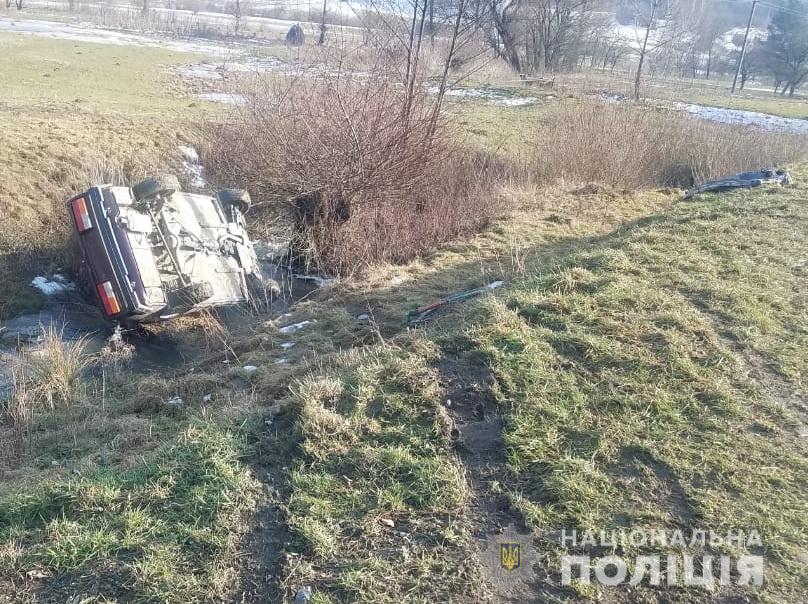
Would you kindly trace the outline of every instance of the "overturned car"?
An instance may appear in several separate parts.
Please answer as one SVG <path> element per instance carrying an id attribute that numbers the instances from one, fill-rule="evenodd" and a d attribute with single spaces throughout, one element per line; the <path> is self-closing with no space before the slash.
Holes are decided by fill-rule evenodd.
<path id="1" fill-rule="evenodd" d="M 81 249 L 84 277 L 92 286 L 107 318 L 125 322 L 151 322 L 169 319 L 189 312 L 212 307 L 255 302 L 265 295 L 267 285 L 246 229 L 244 214 L 249 207 L 250 199 L 246 191 L 231 189 L 221 190 L 214 196 L 182 192 L 178 181 L 173 175 L 147 179 L 131 187 L 105 185 L 95 186 L 68 201 Z"/>

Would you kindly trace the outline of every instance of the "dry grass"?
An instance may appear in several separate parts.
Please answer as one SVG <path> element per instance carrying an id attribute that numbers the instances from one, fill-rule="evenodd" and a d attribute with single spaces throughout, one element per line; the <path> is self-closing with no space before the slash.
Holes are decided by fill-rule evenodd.
<path id="1" fill-rule="evenodd" d="M 539 181 L 552 181 L 562 179 L 593 182 L 624 188 L 637 188 L 661 186 L 684 187 L 708 179 L 767 166 L 778 166 L 803 159 L 808 153 L 808 136 L 769 133 L 748 128 L 709 123 L 681 113 L 646 106 L 616 105 L 583 101 L 565 103 L 556 108 L 538 128 L 535 140 L 535 174 Z"/>
<path id="2" fill-rule="evenodd" d="M 76 402 L 81 393 L 81 377 L 94 359 L 85 352 L 86 342 L 84 338 L 73 341 L 65 340 L 59 330 L 52 325 L 42 328 L 41 344 L 38 349 L 22 353 L 12 364 L 10 372 L 12 388 L 12 393 L 3 410 L 6 422 L 10 426 L 13 438 L 11 452 L 16 458 L 31 448 L 32 429 L 39 414 L 45 412 L 53 412 L 59 407 L 69 407 Z"/>

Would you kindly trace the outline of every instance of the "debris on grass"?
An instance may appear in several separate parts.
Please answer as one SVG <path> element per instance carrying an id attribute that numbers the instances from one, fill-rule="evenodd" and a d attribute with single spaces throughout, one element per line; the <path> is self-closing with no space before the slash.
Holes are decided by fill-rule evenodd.
<path id="1" fill-rule="evenodd" d="M 425 320 L 436 311 L 445 306 L 470 299 L 503 286 L 505 281 L 495 281 L 485 286 L 456 293 L 431 304 L 425 305 L 408 312 L 406 316 L 406 320 L 408 324 L 417 324 Z"/>
<path id="2" fill-rule="evenodd" d="M 773 184 L 788 185 L 792 183 L 791 175 L 785 170 L 763 169 L 764 170 L 740 173 L 726 178 L 711 180 L 689 190 L 685 194 L 684 199 L 690 199 L 698 194 L 708 192 L 723 192 L 736 189 L 742 189 L 759 187 L 764 184 Z"/>

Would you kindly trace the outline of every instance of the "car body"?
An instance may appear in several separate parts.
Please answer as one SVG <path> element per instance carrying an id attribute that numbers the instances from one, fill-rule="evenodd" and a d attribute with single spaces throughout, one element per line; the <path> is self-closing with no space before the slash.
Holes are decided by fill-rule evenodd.
<path id="1" fill-rule="evenodd" d="M 250 200 L 246 192 L 227 190 L 214 196 L 179 191 L 179 183 L 172 176 L 145 180 L 132 187 L 105 185 L 94 186 L 68 201 L 81 249 L 84 272 L 96 293 L 106 318 L 126 322 L 146 322 L 163 320 L 200 309 L 250 302 L 253 283 L 262 283 L 261 271 L 243 217 Z"/>

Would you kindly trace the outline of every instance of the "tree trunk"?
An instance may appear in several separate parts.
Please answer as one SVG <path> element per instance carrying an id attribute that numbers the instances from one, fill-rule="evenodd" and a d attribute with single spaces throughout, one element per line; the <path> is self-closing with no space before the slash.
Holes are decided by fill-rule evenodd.
<path id="1" fill-rule="evenodd" d="M 240 33 L 241 15 L 241 0 L 235 0 L 234 11 L 234 17 L 235 21 L 234 28 L 234 32 L 236 36 Z"/>
<path id="2" fill-rule="evenodd" d="M 653 26 L 654 19 L 658 5 L 661 0 L 652 0 L 651 13 L 646 30 L 642 47 L 640 53 L 639 61 L 634 84 L 634 101 L 640 101 L 640 94 L 642 71 L 647 51 L 648 41 L 650 36 L 650 32 Z"/>
<path id="3" fill-rule="evenodd" d="M 491 14 L 496 31 L 504 49 L 499 51 L 500 55 L 505 58 L 515 71 L 521 72 L 521 63 L 515 43 L 510 34 L 506 25 L 500 17 L 497 11 L 496 3 L 492 1 L 490 5 Z"/>
<path id="4" fill-rule="evenodd" d="M 434 45 L 435 39 L 434 10 L 434 0 L 429 0 L 429 25 L 430 41 L 432 45 Z"/>

